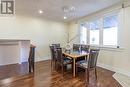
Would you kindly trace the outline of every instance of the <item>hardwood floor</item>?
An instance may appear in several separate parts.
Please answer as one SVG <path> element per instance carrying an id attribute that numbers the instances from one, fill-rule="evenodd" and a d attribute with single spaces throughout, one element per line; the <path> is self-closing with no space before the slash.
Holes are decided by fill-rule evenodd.
<path id="1" fill-rule="evenodd" d="M 95 77 L 92 75 L 93 71 L 90 75 L 90 81 L 89 85 L 87 84 L 86 86 L 85 81 L 85 77 L 84 72 L 83 70 L 79 72 L 78 73 L 76 77 L 77 78 L 73 78 L 71 71 L 71 68 L 70 70 L 66 70 L 66 71 L 63 76 L 61 72 L 54 71 L 56 70 L 51 70 L 51 66 L 50 61 L 43 61 L 45 62 L 40 62 L 36 63 L 35 68 L 35 72 L 34 77 L 32 76 L 26 75 L 19 77 L 21 76 L 17 77 L 20 79 L 17 79 L 12 82 L 7 82 L 13 79 L 4 80 L 0 82 L 0 87 L 123 87 L 111 76 L 115 73 L 108 70 L 101 68 L 99 68 L 97 69 L 98 73 L 97 72 L 98 76 L 98 80 L 96 81 L 95 82 Z M 4 83 L 5 81 L 5 85 Z"/>
<path id="2" fill-rule="evenodd" d="M 24 64 L 13 64 L 2 66 L 0 66 L 0 80 L 2 80 L 8 78 L 17 76 L 27 74 L 28 72 L 28 64 L 26 63 L 22 63 Z"/>

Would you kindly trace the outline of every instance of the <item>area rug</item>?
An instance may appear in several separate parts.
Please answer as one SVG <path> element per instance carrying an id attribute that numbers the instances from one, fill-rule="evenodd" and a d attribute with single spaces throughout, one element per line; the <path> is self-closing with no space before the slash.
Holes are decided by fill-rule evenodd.
<path id="1" fill-rule="evenodd" d="M 116 73 L 112 76 L 124 87 L 130 87 L 130 77 L 129 77 L 122 74 Z"/>

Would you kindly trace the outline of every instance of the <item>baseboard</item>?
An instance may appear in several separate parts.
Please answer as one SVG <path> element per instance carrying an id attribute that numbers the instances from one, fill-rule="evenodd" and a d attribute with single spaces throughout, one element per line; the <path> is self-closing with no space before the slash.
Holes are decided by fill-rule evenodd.
<path id="1" fill-rule="evenodd" d="M 50 56 L 46 56 L 46 57 L 39 58 L 35 58 L 35 62 L 43 61 L 50 60 L 52 58 Z"/>
<path id="2" fill-rule="evenodd" d="M 10 63 L 0 64 L 0 66 L 3 66 L 15 64 L 21 64 L 18 62 L 14 62 Z"/>
<path id="3" fill-rule="evenodd" d="M 97 66 L 110 70 L 117 73 L 121 73 L 122 74 L 130 77 L 130 72 L 125 70 L 124 70 L 114 67 L 107 65 L 99 63 L 98 62 Z"/>

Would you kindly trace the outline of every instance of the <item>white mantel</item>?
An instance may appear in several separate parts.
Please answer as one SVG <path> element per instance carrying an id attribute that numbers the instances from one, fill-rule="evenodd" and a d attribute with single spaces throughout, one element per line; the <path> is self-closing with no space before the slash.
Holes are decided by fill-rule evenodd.
<path id="1" fill-rule="evenodd" d="M 16 39 L 0 39 L 0 65 L 4 65 L 17 63 L 21 64 L 23 62 L 27 62 L 28 60 L 29 52 L 30 44 L 30 40 Z"/>

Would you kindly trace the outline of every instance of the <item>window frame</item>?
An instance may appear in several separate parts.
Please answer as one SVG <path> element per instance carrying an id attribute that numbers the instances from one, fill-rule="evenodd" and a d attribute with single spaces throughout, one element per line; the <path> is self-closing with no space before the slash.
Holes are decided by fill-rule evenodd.
<path id="1" fill-rule="evenodd" d="M 99 43 L 97 44 L 91 44 L 91 45 L 98 46 L 100 45 L 100 27 L 99 28 L 99 37 L 98 35 L 99 39 Z M 90 26 L 90 24 L 88 29 L 89 33 L 89 41 L 88 41 L 90 45 L 90 32 L 91 31 L 90 28 L 91 30 Z M 100 22 L 100 20 L 96 19 L 95 20 L 88 22 L 90 23 L 94 22 L 99 21 L 99 24 Z M 101 24 L 98 25 L 100 26 L 101 25 Z"/>
<path id="2" fill-rule="evenodd" d="M 99 45 L 91 44 L 90 43 L 90 28 L 87 28 L 87 35 L 86 40 L 87 44 L 91 45 L 92 46 L 101 47 L 105 48 L 104 47 L 114 48 L 118 48 L 119 44 L 119 34 L 120 26 L 119 26 L 121 22 L 120 18 L 121 20 L 120 15 L 120 11 L 116 11 L 114 12 L 108 13 L 103 15 L 103 16 L 96 17 L 90 20 L 83 22 L 82 22 L 79 24 L 83 23 L 87 23 L 87 24 L 94 21 L 100 21 L 100 25 L 99 34 Z M 117 28 L 118 26 L 117 35 L 117 45 L 103 45 L 103 28 L 104 30 L 103 25 L 103 19 L 106 17 L 114 16 L 115 15 L 119 16 L 118 17 L 118 24 Z M 80 27 L 80 29 L 81 29 L 81 28 Z M 81 32 L 81 31 L 80 30 L 80 32 Z M 81 41 L 81 38 L 80 39 Z"/>
<path id="3" fill-rule="evenodd" d="M 118 43 L 119 39 L 119 27 L 120 21 L 119 23 L 120 17 L 119 16 L 119 12 L 115 13 L 114 11 L 114 13 L 110 13 L 106 15 L 105 14 L 102 18 L 102 47 L 114 47 L 115 48 L 116 46 L 116 49 L 118 45 L 119 47 L 119 41 Z M 118 16 L 118 20 L 117 33 L 117 45 L 103 45 L 103 28 L 104 30 L 103 25 L 103 19 L 106 17 L 114 16 L 114 15 Z"/>

